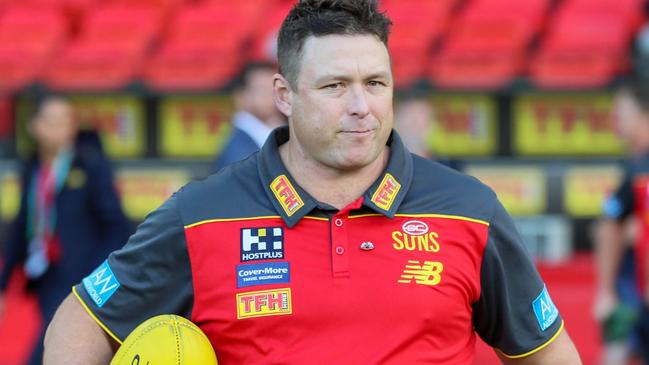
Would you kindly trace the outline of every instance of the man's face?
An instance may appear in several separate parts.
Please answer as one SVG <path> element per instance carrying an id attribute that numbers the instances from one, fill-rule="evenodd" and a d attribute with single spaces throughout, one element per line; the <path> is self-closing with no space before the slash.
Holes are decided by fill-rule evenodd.
<path id="1" fill-rule="evenodd" d="M 339 170 L 349 170 L 363 167 L 376 160 L 384 148 L 393 124 L 393 84 L 388 51 L 385 46 L 378 38 L 368 35 L 327 35 L 329 36 L 307 38 L 304 45 L 300 69 L 291 97 L 291 108 L 288 114 L 291 132 L 290 143 L 295 144 L 303 156 L 325 166 Z"/>
<path id="2" fill-rule="evenodd" d="M 72 144 L 77 132 L 77 125 L 74 119 L 73 110 L 71 106 L 66 102 L 61 100 L 51 100 L 44 103 L 32 122 L 31 127 L 31 132 L 37 143 L 40 149 L 51 152 L 56 152 L 65 147 Z"/>
<path id="3" fill-rule="evenodd" d="M 241 107 L 255 116 L 262 121 L 267 122 L 272 118 L 277 118 L 278 112 L 274 102 L 272 86 L 274 71 L 270 69 L 257 69 L 249 73 L 245 82 L 245 86 L 241 92 Z"/>
<path id="4" fill-rule="evenodd" d="M 621 138 L 625 141 L 632 152 L 636 149 L 642 147 L 638 145 L 643 144 L 642 138 L 648 133 L 644 133 L 649 127 L 649 116 L 643 112 L 631 94 L 625 90 L 617 91 L 614 102 L 613 115 L 617 130 Z"/>

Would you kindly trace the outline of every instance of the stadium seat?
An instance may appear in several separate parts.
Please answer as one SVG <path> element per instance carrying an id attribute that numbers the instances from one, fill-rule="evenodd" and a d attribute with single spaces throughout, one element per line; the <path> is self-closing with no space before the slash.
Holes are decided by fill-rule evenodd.
<path id="1" fill-rule="evenodd" d="M 425 67 L 432 49 L 446 28 L 453 2 L 448 0 L 432 1 L 413 0 L 399 1 L 391 0 L 383 3 L 382 7 L 387 13 L 393 22 L 393 26 L 389 44 L 392 57 L 394 78 L 397 87 L 407 87 L 425 75 Z"/>
<path id="2" fill-rule="evenodd" d="M 276 41 L 278 32 L 282 22 L 296 1 L 294 0 L 278 0 L 269 6 L 263 16 L 255 27 L 253 33 L 252 41 L 246 56 L 251 60 L 276 60 Z"/>
<path id="3" fill-rule="evenodd" d="M 106 5 L 95 10 L 86 17 L 82 27 L 80 36 L 65 49 L 60 56 L 50 64 L 43 77 L 44 81 L 50 86 L 59 89 L 86 89 L 91 90 L 120 88 L 128 85 L 138 71 L 144 56 L 161 29 L 161 9 L 154 7 L 130 7 L 118 5 Z"/>
<path id="4" fill-rule="evenodd" d="M 598 88 L 606 86 L 616 74 L 620 73 L 625 65 L 621 58 L 613 57 L 608 52 L 584 52 L 554 51 L 539 54 L 535 59 L 531 65 L 531 77 L 534 84 L 538 87 L 552 89 L 573 89 Z"/>
<path id="5" fill-rule="evenodd" d="M 61 11 L 55 9 L 26 6 L 9 7 L 0 18 L 0 81 L 0 91 L 5 92 L 14 91 L 27 85 L 33 81 L 44 64 L 57 48 L 61 46 L 67 35 L 67 25 L 66 20 Z"/>
<path id="6" fill-rule="evenodd" d="M 443 48 L 433 59 L 429 69 L 429 75 L 432 82 L 438 86 L 452 88 L 500 88 L 505 86 L 521 72 L 521 65 L 526 56 L 529 46 L 542 25 L 548 4 L 546 0 L 532 0 L 523 2 L 511 0 L 477 0 L 469 5 L 453 24 Z"/>
<path id="7" fill-rule="evenodd" d="M 629 63 L 627 50 L 638 22 L 636 15 L 641 13 L 642 3 L 636 0 L 594 0 L 586 2 L 582 0 L 567 0 L 558 11 L 553 21 L 549 23 L 547 33 L 530 65 L 531 80 L 536 86 L 548 88 L 594 88 L 606 86 L 616 75 L 627 68 Z"/>
<path id="8" fill-rule="evenodd" d="M 237 7 L 232 4 L 206 4 L 185 6 L 170 25 L 168 35 L 158 51 L 148 62 L 144 72 L 145 82 L 153 88 L 164 91 L 180 89 L 214 89 L 222 86 L 233 77 L 241 64 L 244 47 L 249 40 L 258 14 L 258 9 L 242 1 Z"/>

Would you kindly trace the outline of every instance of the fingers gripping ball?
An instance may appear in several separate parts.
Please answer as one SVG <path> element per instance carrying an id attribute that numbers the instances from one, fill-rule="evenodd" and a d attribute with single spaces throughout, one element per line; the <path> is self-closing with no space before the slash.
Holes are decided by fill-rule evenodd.
<path id="1" fill-rule="evenodd" d="M 218 365 L 212 345 L 206 335 L 192 322 L 182 317 L 174 315 L 160 315 L 151 318 L 142 323 L 129 334 L 113 358 L 110 365 Z"/>

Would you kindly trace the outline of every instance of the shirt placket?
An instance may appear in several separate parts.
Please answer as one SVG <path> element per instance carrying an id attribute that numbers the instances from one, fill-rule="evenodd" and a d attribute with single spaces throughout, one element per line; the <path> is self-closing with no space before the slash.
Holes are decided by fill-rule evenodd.
<path id="1" fill-rule="evenodd" d="M 333 216 L 330 222 L 331 226 L 331 232 L 332 243 L 331 247 L 332 269 L 333 278 L 346 278 L 350 276 L 349 265 L 349 252 L 348 248 L 349 244 L 348 230 L 349 220 L 349 211 L 342 211 Z"/>

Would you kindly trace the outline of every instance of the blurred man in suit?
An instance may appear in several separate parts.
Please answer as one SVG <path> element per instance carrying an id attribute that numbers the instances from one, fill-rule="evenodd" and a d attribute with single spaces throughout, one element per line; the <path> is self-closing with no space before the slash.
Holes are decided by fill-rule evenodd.
<path id="1" fill-rule="evenodd" d="M 214 172 L 232 163 L 243 159 L 260 149 L 273 128 L 285 124 L 285 119 L 278 111 L 274 103 L 272 84 L 273 76 L 276 71 L 276 66 L 272 63 L 260 63 L 251 63 L 246 65 L 235 82 L 233 95 L 236 111 L 233 118 L 233 130 L 229 140 L 215 162 Z"/>

